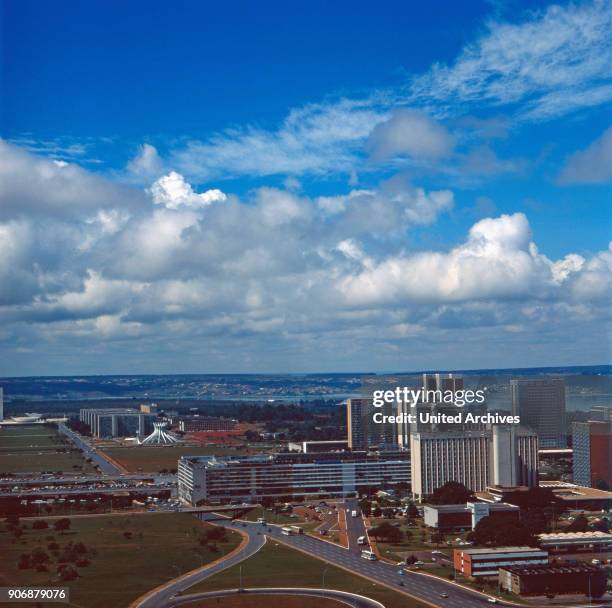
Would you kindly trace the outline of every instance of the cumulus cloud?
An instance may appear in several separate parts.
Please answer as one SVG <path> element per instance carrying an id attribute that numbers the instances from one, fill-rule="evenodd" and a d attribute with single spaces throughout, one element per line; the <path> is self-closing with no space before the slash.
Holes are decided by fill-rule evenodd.
<path id="1" fill-rule="evenodd" d="M 160 178 L 152 184 L 149 190 L 155 204 L 162 205 L 169 209 L 177 209 L 180 207 L 185 207 L 196 208 L 208 206 L 215 202 L 220 202 L 224 201 L 228 198 L 223 192 L 218 189 L 213 189 L 200 193 L 194 192 L 192 186 L 186 182 L 183 176 L 172 170 L 170 173 Z"/>
<path id="2" fill-rule="evenodd" d="M 559 177 L 559 181 L 563 184 L 592 183 L 603 183 L 612 181 L 612 127 L 609 127 L 602 135 L 584 150 L 579 151 L 572 155 L 567 161 Z"/>
<path id="3" fill-rule="evenodd" d="M 498 299 L 550 299 L 569 277 L 580 272 L 585 259 L 571 254 L 561 261 L 553 262 L 540 253 L 532 239 L 530 226 L 524 213 L 480 220 L 470 229 L 467 241 L 446 253 L 428 252 L 390 256 L 356 275 L 345 277 L 339 287 L 347 301 L 360 305 L 382 305 L 401 300 L 420 302 L 461 302 Z M 590 262 L 603 284 L 609 284 L 609 279 L 603 276 L 609 273 L 607 254 L 601 254 Z M 594 290 L 591 295 L 598 295 Z"/>
<path id="4" fill-rule="evenodd" d="M 243 198 L 228 194 L 221 205 L 208 203 L 177 173 L 170 186 L 160 187 L 158 203 L 136 188 L 121 188 L 81 170 L 70 173 L 60 192 L 48 192 L 46 179 L 37 181 L 36 203 L 27 214 L 0 218 L 0 352 L 7 361 L 10 354 L 31 352 L 32 362 L 50 347 L 75 361 L 95 353 L 109 355 L 104 360 L 125 361 L 139 351 L 147 360 L 212 362 L 224 369 L 285 366 L 311 368 L 314 360 L 336 370 L 344 354 L 351 351 L 351 366 L 377 359 L 382 366 L 393 367 L 389 354 L 401 341 L 424 335 L 449 347 L 447 332 L 473 331 L 483 341 L 485 329 L 525 336 L 531 329 L 566 323 L 574 327 L 602 324 L 608 314 L 612 253 L 609 249 L 590 256 L 571 253 L 553 261 L 538 251 L 526 215 L 516 214 L 483 219 L 472 226 L 463 242 L 450 249 L 417 250 L 413 242 L 413 228 L 430 225 L 452 209 L 454 198 L 451 190 L 425 190 L 400 175 L 370 188 L 314 199 L 302 193 L 260 186 Z M 24 176 L 19 171 L 5 174 L 0 208 L 7 209 Z M 20 153 L 19 164 L 57 176 L 56 172 L 66 169 Z M 42 213 L 47 207 L 63 209 L 54 219 Z M 84 201 L 73 192 L 82 192 L 85 184 L 89 190 Z"/>
<path id="5" fill-rule="evenodd" d="M 398 110 L 388 120 L 376 125 L 370 134 L 366 145 L 370 152 L 372 159 L 379 161 L 393 158 L 399 156 L 406 156 L 416 159 L 436 159 L 446 156 L 453 150 L 454 140 L 445 127 L 423 114 L 412 110 Z"/>

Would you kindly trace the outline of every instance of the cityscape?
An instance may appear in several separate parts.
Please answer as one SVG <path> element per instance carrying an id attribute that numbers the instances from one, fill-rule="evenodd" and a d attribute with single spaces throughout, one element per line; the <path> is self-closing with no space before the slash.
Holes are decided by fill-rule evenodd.
<path id="1" fill-rule="evenodd" d="M 395 417 L 386 423 L 375 423 L 375 398 L 365 396 L 307 401 L 184 400 L 163 404 L 137 399 L 126 408 L 121 399 L 93 400 L 95 407 L 84 407 L 83 400 L 61 401 L 62 414 L 57 409 L 22 412 L 23 400 L 0 391 L 0 516 L 3 522 L 0 584 L 22 588 L 69 588 L 70 602 L 83 606 L 207 606 L 243 593 L 264 606 L 267 594 L 284 595 L 299 606 L 309 599 L 369 606 L 481 605 L 485 603 L 570 606 L 609 603 L 612 541 L 612 406 L 596 405 L 586 411 L 566 408 L 568 374 L 530 374 L 509 379 L 512 411 L 519 424 L 457 421 L 456 410 L 491 413 L 488 402 L 465 405 L 436 400 L 436 395 L 464 395 L 470 376 L 454 372 L 411 374 L 414 389 L 425 387 L 418 402 L 391 401 L 381 409 Z M 431 414 L 408 419 L 399 415 L 407 408 Z M 376 387 L 398 381 L 396 376 L 376 378 Z M 92 586 L 112 572 L 112 579 L 92 593 Z M 161 546 L 165 549 L 158 559 L 146 554 Z M 368 375 L 361 386 L 366 393 L 374 383 Z M 605 394 L 607 379 L 603 375 L 598 387 Z"/>
<path id="2" fill-rule="evenodd" d="M 612 608 L 612 0 L 253 1 L 0 0 L 0 608 L 271 608 Z"/>

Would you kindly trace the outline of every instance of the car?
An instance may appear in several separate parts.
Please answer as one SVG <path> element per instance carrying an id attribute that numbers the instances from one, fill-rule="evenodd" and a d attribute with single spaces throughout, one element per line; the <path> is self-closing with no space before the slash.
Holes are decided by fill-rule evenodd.
<path id="1" fill-rule="evenodd" d="M 448 594 L 444 592 L 442 593 L 440 593 L 439 596 L 441 598 L 448 598 Z"/>
<path id="2" fill-rule="evenodd" d="M 426 564 L 424 562 L 419 560 L 419 561 L 414 562 L 414 565 L 417 566 L 422 566 Z"/>
<path id="3" fill-rule="evenodd" d="M 398 575 L 403 576 L 405 575 L 405 573 L 403 569 L 399 569 L 398 571 Z"/>
<path id="4" fill-rule="evenodd" d="M 497 604 L 498 602 L 498 600 L 497 599 L 492 597 L 488 597 L 487 600 L 488 603 Z"/>

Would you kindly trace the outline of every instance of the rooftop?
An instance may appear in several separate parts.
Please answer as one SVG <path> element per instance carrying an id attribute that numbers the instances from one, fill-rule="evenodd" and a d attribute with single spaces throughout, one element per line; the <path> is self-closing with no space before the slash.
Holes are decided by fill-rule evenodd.
<path id="1" fill-rule="evenodd" d="M 499 569 L 521 576 L 533 576 L 547 574 L 573 574 L 587 572 L 597 572 L 601 570 L 601 568 L 589 564 L 584 563 L 580 564 L 555 565 L 523 566 L 504 566 Z"/>
<path id="2" fill-rule="evenodd" d="M 587 532 L 566 532 L 544 533 L 537 536 L 542 540 L 574 540 L 572 539 L 581 540 L 594 540 L 603 539 L 612 540 L 612 533 L 606 533 L 599 531 L 591 531 Z"/>
<path id="3" fill-rule="evenodd" d="M 455 549 L 455 551 L 460 551 L 469 555 L 506 553 L 527 552 L 536 552 L 548 555 L 548 553 L 536 547 L 520 546 L 510 546 L 508 547 L 493 547 L 487 548 L 465 549 Z"/>

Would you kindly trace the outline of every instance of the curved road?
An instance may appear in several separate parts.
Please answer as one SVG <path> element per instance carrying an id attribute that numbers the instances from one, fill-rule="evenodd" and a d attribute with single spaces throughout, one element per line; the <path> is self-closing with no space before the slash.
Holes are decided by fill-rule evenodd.
<path id="1" fill-rule="evenodd" d="M 131 608 L 166 608 L 174 605 L 173 596 L 218 573 L 252 556 L 265 544 L 266 540 L 260 524 L 257 530 L 249 530 L 248 541 L 241 551 L 207 568 L 194 571 L 171 582 L 161 589 L 153 591 L 131 604 Z M 205 515 L 200 519 L 206 519 Z"/>
<path id="2" fill-rule="evenodd" d="M 382 604 L 367 597 L 342 591 L 322 589 L 300 588 L 249 588 L 241 590 L 235 589 L 199 593 L 182 596 L 171 601 L 167 606 L 169 608 L 196 601 L 229 596 L 238 594 L 261 595 L 294 595 L 327 598 L 336 600 L 354 608 L 385 608 Z"/>
<path id="3" fill-rule="evenodd" d="M 167 608 L 175 605 L 176 599 L 172 596 L 233 565 L 252 555 L 263 546 L 266 536 L 344 569 L 383 584 L 399 592 L 441 608 L 484 608 L 491 605 L 486 596 L 435 577 L 403 570 L 404 574 L 400 575 L 398 566 L 380 561 L 367 561 L 358 554 L 338 545 L 306 535 L 282 535 L 280 526 L 263 526 L 257 523 L 242 521 L 219 520 L 219 516 L 209 513 L 198 513 L 198 518 L 232 529 L 247 533 L 249 537 L 248 543 L 242 552 L 209 568 L 191 573 L 177 580 L 161 590 L 150 594 L 142 600 L 135 602 L 132 608 Z M 503 606 L 518 606 L 509 602 L 498 601 L 497 604 Z"/>

